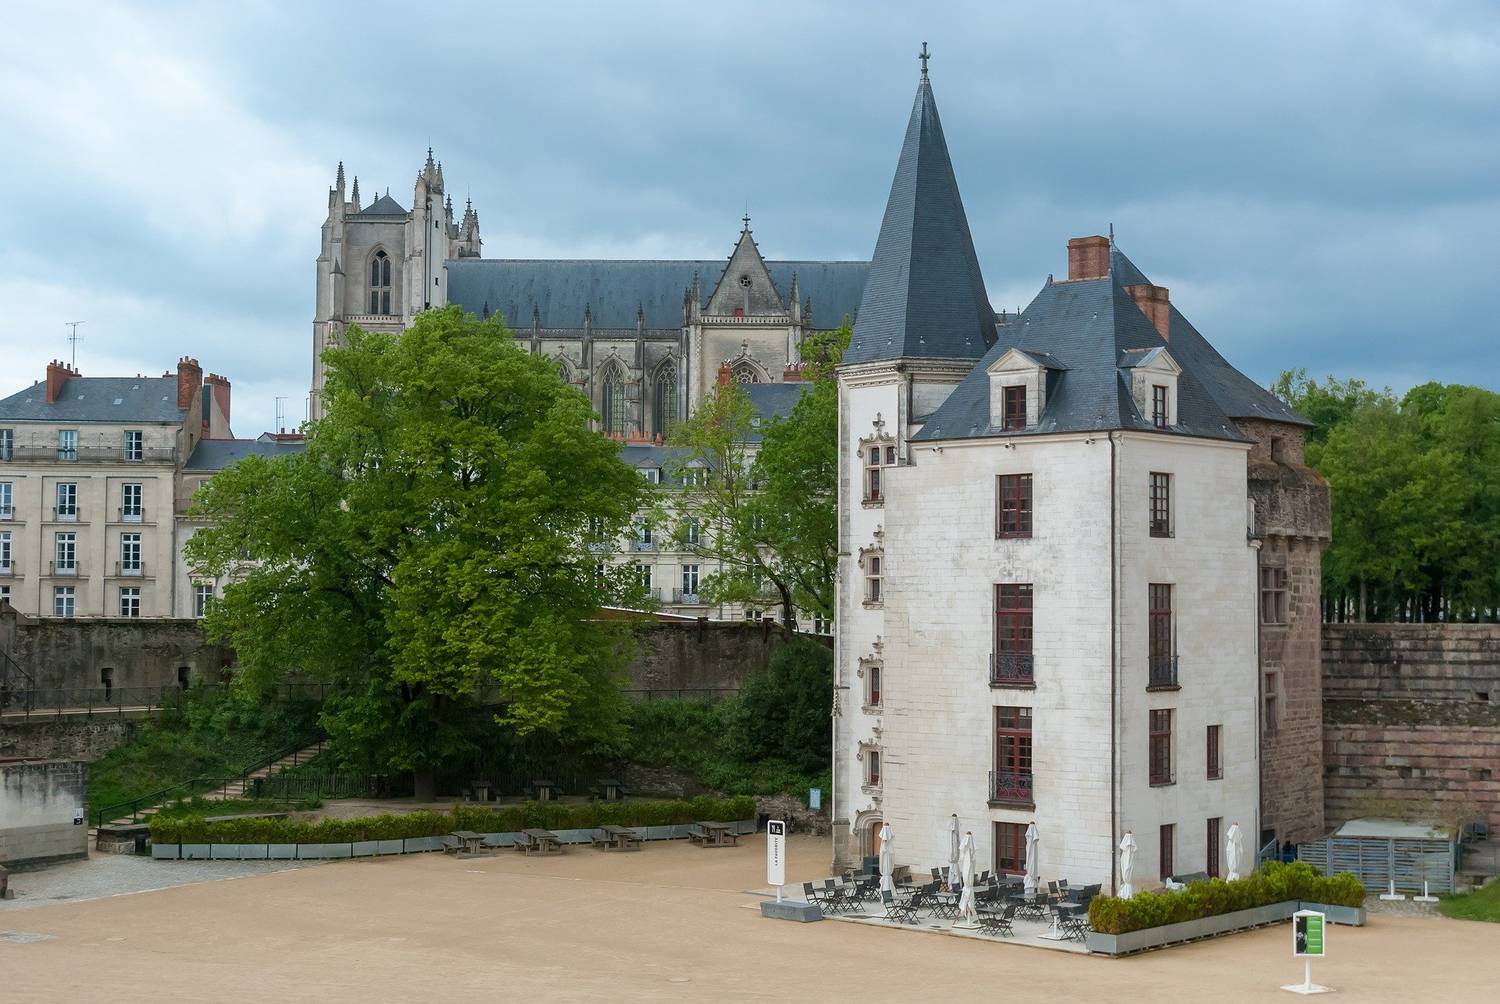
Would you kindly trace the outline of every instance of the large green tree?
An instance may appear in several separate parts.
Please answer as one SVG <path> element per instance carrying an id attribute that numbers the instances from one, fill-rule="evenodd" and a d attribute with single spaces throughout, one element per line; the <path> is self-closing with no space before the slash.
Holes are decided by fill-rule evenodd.
<path id="1" fill-rule="evenodd" d="M 658 497 L 654 519 L 667 524 L 675 546 L 712 562 L 719 570 L 705 577 L 700 588 L 711 602 L 736 602 L 780 607 L 784 628 L 794 630 L 797 609 L 832 618 L 837 553 L 837 388 L 834 372 L 851 335 L 847 321 L 840 329 L 810 336 L 802 347 L 809 385 L 788 415 L 760 421 L 744 388 L 731 382 L 715 387 L 692 417 L 676 426 L 669 437 L 668 475 Z"/>
<path id="2" fill-rule="evenodd" d="M 248 458 L 217 477 L 201 492 L 192 514 L 209 523 L 188 545 L 189 560 L 210 573 L 238 576 L 209 611 L 209 629 L 235 646 L 247 685 L 255 688 L 295 671 L 332 685 L 322 718 L 338 749 L 373 769 L 414 772 L 420 793 L 430 794 L 435 774 L 518 735 L 565 736 L 571 744 L 606 748 L 619 740 L 624 641 L 589 617 L 624 585 L 598 566 L 595 547 L 618 534 L 639 502 L 642 480 L 616 457 L 617 446 L 590 430 L 591 407 L 583 396 L 562 384 L 550 362 L 524 353 L 498 319 L 480 321 L 452 307 L 422 313 L 408 331 L 395 336 L 350 329 L 343 345 L 326 351 L 325 417 L 307 426 L 307 451 L 274 459 Z"/>

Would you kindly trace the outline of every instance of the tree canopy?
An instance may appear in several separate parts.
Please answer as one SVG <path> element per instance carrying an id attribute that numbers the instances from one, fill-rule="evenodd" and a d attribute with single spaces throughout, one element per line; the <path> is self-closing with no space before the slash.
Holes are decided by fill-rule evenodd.
<path id="1" fill-rule="evenodd" d="M 521 350 L 498 318 L 480 321 L 451 307 L 423 313 L 399 336 L 349 329 L 343 345 L 326 351 L 325 416 L 308 426 L 306 452 L 269 459 L 250 457 L 219 474 L 200 493 L 191 515 L 208 523 L 186 546 L 191 563 L 209 573 L 238 576 L 208 612 L 209 630 L 234 644 L 248 685 L 263 685 L 295 671 L 334 686 L 322 718 L 338 749 L 374 769 L 414 772 L 430 785 L 432 771 L 490 749 L 505 735 L 567 735 L 572 743 L 617 743 L 622 701 L 617 683 L 627 655 L 621 638 L 589 616 L 630 587 L 598 562 L 596 547 L 619 534 L 640 500 L 641 478 L 617 458 L 617 446 L 590 430 L 591 409 L 585 397 L 562 384 L 552 363 Z"/>
<path id="2" fill-rule="evenodd" d="M 1298 371 L 1284 373 L 1273 389 L 1315 424 L 1308 434 L 1307 461 L 1329 480 L 1333 504 L 1333 540 L 1323 562 L 1325 614 L 1332 619 L 1415 620 L 1494 620 L 1500 617 L 1500 394 L 1474 386 L 1426 383 L 1397 398 L 1390 390 L 1374 391 L 1358 380 L 1317 382 Z"/>

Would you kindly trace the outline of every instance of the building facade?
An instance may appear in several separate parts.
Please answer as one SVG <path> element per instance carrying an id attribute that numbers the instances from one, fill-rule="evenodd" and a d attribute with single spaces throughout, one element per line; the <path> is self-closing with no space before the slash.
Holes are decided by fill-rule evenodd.
<path id="1" fill-rule="evenodd" d="M 1022 870 L 1026 827 L 1039 827 L 1041 876 L 1117 887 L 1116 848 L 1127 831 L 1140 847 L 1134 885 L 1148 888 L 1173 873 L 1224 873 L 1223 840 L 1231 823 L 1253 834 L 1262 829 L 1262 757 L 1277 744 L 1263 736 L 1264 681 L 1258 658 L 1266 599 L 1261 557 L 1277 529 L 1251 501 L 1274 471 L 1253 468 L 1259 428 L 1274 430 L 1284 462 L 1307 423 L 1228 364 L 1108 238 L 1069 240 L 1067 280 L 1051 279 L 1019 315 L 996 314 L 988 302 L 929 81 L 923 72 L 840 382 L 840 565 L 836 619 L 834 794 L 835 867 L 847 866 L 875 849 L 873 833 L 890 824 L 901 861 L 923 869 L 946 862 L 949 814 L 973 834 L 985 866 L 1002 873 Z M 1268 629 L 1307 632 L 1306 621 Z M 1286 825 L 1300 810 L 1277 807 Z"/>

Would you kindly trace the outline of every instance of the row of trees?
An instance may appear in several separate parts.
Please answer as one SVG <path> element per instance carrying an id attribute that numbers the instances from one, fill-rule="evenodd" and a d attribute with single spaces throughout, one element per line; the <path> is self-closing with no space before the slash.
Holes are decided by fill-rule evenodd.
<path id="1" fill-rule="evenodd" d="M 1333 540 L 1323 562 L 1325 618 L 1332 620 L 1418 621 L 1494 621 L 1500 618 L 1500 394 L 1479 387 L 1426 383 L 1398 398 L 1388 389 L 1378 391 L 1358 380 L 1313 380 L 1300 370 L 1284 373 L 1272 389 L 1314 424 L 1307 434 L 1307 463 L 1327 477 L 1333 497 Z"/>
<path id="2" fill-rule="evenodd" d="M 306 451 L 273 459 L 246 457 L 200 491 L 192 514 L 208 524 L 186 546 L 194 567 L 235 580 L 208 610 L 208 629 L 237 650 L 243 684 L 255 691 L 295 673 L 330 685 L 321 720 L 345 760 L 368 770 L 414 773 L 418 796 L 432 797 L 438 772 L 488 758 L 605 758 L 629 751 L 629 712 L 620 687 L 633 648 L 627 628 L 594 617 L 602 605 L 644 606 L 645 596 L 629 565 L 598 562 L 642 509 L 695 515 L 706 527 L 696 551 L 724 564 L 702 587 L 725 602 L 762 596 L 768 582 L 791 618 L 793 608 L 829 613 L 836 554 L 836 389 L 830 375 L 849 330 L 815 344 L 817 380 L 788 419 L 757 426 L 742 391 L 721 391 L 674 434 L 674 475 L 696 457 L 713 473 L 699 488 L 672 496 L 648 496 L 646 482 L 618 456 L 618 445 L 591 431 L 592 410 L 585 396 L 562 383 L 552 362 L 521 350 L 499 317 L 479 320 L 453 307 L 424 312 L 398 336 L 350 329 L 343 345 L 326 351 L 325 416 L 308 426 Z"/>

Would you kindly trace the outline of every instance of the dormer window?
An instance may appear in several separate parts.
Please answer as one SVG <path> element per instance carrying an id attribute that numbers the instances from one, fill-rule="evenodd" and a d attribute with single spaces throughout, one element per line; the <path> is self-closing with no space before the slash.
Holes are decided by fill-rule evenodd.
<path id="1" fill-rule="evenodd" d="M 1027 424 L 1026 389 L 1024 386 L 1006 386 L 1004 390 L 1004 421 L 1003 428 L 1007 430 L 1015 430 L 1024 429 Z"/>
<path id="2" fill-rule="evenodd" d="M 1168 407 L 1169 397 L 1169 390 L 1167 385 L 1155 383 L 1152 387 L 1152 421 L 1154 426 L 1158 428 L 1166 428 L 1170 423 Z"/>

